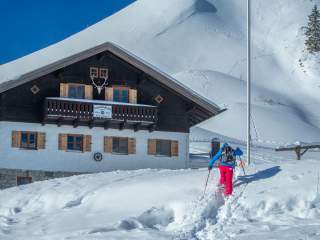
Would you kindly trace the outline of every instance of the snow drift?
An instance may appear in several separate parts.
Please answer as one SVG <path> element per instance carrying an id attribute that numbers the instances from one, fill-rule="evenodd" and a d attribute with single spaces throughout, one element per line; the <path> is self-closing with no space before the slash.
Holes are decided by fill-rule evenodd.
<path id="1" fill-rule="evenodd" d="M 260 239 L 303 239 L 318 240 L 320 236 L 320 199 L 317 193 L 317 176 L 319 169 L 319 162 L 313 153 L 306 154 L 303 161 L 293 161 L 293 154 L 283 153 L 275 156 L 273 150 L 262 148 L 253 148 L 254 164 L 246 168 L 246 176 L 240 171 L 235 173 L 233 196 L 226 200 L 219 192 L 215 193 L 218 180 L 217 169 L 212 172 L 206 194 L 202 197 L 204 184 L 207 174 L 207 169 L 193 170 L 155 170 L 119 171 L 77 176 L 29 184 L 0 191 L 0 240 L 42 239 L 58 240 L 65 239 L 194 239 L 208 240 L 243 239 L 249 240 Z"/>

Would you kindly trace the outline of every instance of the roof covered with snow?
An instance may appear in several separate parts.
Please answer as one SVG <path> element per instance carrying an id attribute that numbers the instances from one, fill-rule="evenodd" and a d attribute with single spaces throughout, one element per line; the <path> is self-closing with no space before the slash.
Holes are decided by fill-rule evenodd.
<path id="1" fill-rule="evenodd" d="M 158 69 L 140 58 L 121 47 L 115 44 L 110 42 L 105 43 L 62 59 L 22 75 L 16 79 L 5 81 L 0 82 L 0 92 L 3 92 L 27 82 L 35 79 L 72 64 L 95 55 L 103 52 L 108 51 L 119 57 L 132 65 L 137 68 L 156 79 L 163 84 L 168 87 L 199 105 L 208 111 L 215 115 L 221 112 L 220 108 L 215 104 L 207 99 L 198 94 L 191 89 L 179 82 L 167 74 Z"/>

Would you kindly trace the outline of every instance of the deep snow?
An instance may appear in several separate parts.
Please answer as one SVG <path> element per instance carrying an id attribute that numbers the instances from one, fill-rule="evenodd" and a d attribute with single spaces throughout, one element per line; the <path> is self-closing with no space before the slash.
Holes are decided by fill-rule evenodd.
<path id="1" fill-rule="evenodd" d="M 253 154 L 254 164 L 246 168 L 246 176 L 238 169 L 234 180 L 235 190 L 232 198 L 226 199 L 219 193 L 215 193 L 218 173 L 216 169 L 212 172 L 205 197 L 201 198 L 208 169 L 168 170 L 155 170 L 119 171 L 78 176 L 29 184 L 0 191 L 0 239 L 6 240 L 35 239 L 178 239 L 244 239 L 248 240 L 261 239 L 310 239 L 317 240 L 320 236 L 320 196 L 317 192 L 317 179 L 320 169 L 319 155 L 310 152 L 300 161 L 294 160 L 294 155 L 289 153 L 276 154 L 271 148 L 254 148 Z M 193 147 L 202 151 L 208 144 L 198 144 Z"/>
<path id="2" fill-rule="evenodd" d="M 98 239 L 244 239 L 249 240 L 262 239 L 320 239 L 320 210 L 319 183 L 320 159 L 317 151 L 305 154 L 302 161 L 296 161 L 293 153 L 275 153 L 271 147 L 292 144 L 296 142 L 320 142 L 319 79 L 318 56 L 311 56 L 302 50 L 304 39 L 302 29 L 314 3 L 320 3 L 320 0 L 255 0 L 253 4 L 253 128 L 252 136 L 255 144 L 260 146 L 253 149 L 253 164 L 245 169 L 248 176 L 242 177 L 242 172 L 237 170 L 234 195 L 226 200 L 216 192 L 217 171 L 212 172 L 207 193 L 201 200 L 207 170 L 154 170 L 120 171 L 79 176 L 36 183 L 0 191 L 0 239 Z M 20 75 L 59 59 L 108 41 L 114 42 L 154 65 L 227 110 L 220 115 L 201 124 L 191 131 L 191 159 L 206 164 L 208 160 L 204 153 L 209 151 L 209 141 L 216 131 L 220 137 L 244 148 L 246 103 L 245 96 L 245 1 L 241 0 L 138 0 L 126 9 L 63 41 L 13 62 L 0 66 L 0 82 L 16 78 Z"/>

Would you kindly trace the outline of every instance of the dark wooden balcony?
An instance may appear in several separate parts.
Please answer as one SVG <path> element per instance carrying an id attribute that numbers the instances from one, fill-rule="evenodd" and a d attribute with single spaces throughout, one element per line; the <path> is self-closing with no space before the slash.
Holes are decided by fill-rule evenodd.
<path id="1" fill-rule="evenodd" d="M 154 130 L 158 119 L 157 107 L 148 105 L 132 104 L 117 102 L 112 102 L 96 100 L 69 99 L 67 98 L 46 98 L 44 105 L 44 118 L 43 123 L 55 123 L 59 125 L 64 124 L 72 124 L 75 128 L 79 125 L 88 125 L 89 127 L 100 126 L 107 128 L 132 128 L 137 130 L 146 128 L 150 130 Z"/>

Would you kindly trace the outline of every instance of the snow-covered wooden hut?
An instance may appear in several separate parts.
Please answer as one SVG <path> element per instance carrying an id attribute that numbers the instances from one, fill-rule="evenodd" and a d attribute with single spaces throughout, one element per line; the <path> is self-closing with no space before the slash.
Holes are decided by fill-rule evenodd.
<path id="1" fill-rule="evenodd" d="M 105 43 L 26 73 L 15 79 L 1 79 L 0 86 L 0 162 L 1 186 L 4 187 L 39 180 L 85 172 L 97 172 L 121 169 L 166 168 L 175 169 L 188 167 L 188 143 L 190 127 L 219 113 L 219 107 L 126 50 L 112 43 Z"/>

